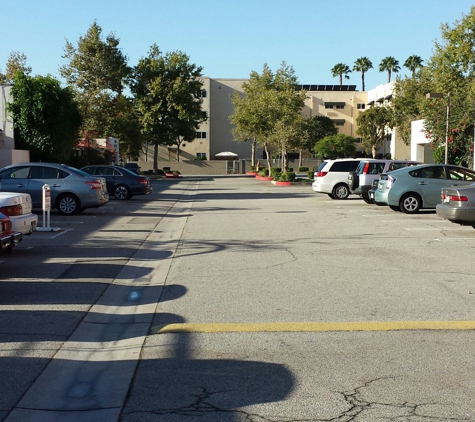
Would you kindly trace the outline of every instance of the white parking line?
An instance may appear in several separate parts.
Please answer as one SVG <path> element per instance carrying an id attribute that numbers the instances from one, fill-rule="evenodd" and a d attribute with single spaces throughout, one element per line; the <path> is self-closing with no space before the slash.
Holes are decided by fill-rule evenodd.
<path id="1" fill-rule="evenodd" d="M 55 238 L 68 232 L 73 230 L 74 229 L 70 229 L 63 231 L 58 233 L 58 234 L 55 235 L 50 237 L 51 238 Z"/>

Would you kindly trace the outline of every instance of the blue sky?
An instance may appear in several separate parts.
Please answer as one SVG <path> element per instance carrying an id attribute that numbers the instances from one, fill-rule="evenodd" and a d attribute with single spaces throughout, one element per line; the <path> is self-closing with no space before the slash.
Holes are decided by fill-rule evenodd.
<path id="1" fill-rule="evenodd" d="M 179 50 L 187 54 L 192 62 L 203 68 L 203 75 L 215 78 L 247 78 L 252 70 L 260 72 L 266 62 L 275 71 L 283 60 L 293 67 L 301 84 L 339 84 L 338 78 L 331 77 L 331 68 L 338 63 L 344 63 L 352 68 L 357 57 L 367 56 L 375 66 L 365 76 L 366 90 L 387 82 L 387 74 L 377 71 L 382 58 L 392 56 L 399 60 L 402 76 L 409 74 L 402 66 L 406 59 L 413 54 L 427 60 L 432 54 L 435 40 L 441 40 L 441 23 L 453 24 L 469 12 L 474 0 L 268 0 L 80 0 L 23 0 L 7 2 L 3 0 L 0 51 L 0 69 L 4 72 L 6 62 L 12 50 L 24 53 L 33 75 L 52 75 L 59 78 L 59 67 L 66 62 L 62 58 L 66 39 L 76 45 L 79 37 L 84 35 L 95 20 L 102 28 L 104 37 L 111 32 L 120 39 L 120 46 L 129 59 L 129 65 L 134 66 L 139 59 L 147 54 L 150 45 L 156 43 L 163 52 Z M 361 91 L 361 75 L 353 71 L 345 84 L 355 84 Z"/>

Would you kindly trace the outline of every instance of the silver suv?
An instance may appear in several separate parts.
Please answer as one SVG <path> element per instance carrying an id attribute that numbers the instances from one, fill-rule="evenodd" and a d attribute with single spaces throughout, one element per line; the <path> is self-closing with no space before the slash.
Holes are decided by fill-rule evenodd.
<path id="1" fill-rule="evenodd" d="M 351 193 L 360 195 L 366 203 L 372 203 L 369 197 L 369 191 L 372 187 L 373 181 L 380 178 L 380 174 L 389 172 L 401 168 L 414 165 L 423 164 L 419 162 L 408 160 L 398 160 L 364 159 L 359 164 L 356 170 L 348 173 L 348 185 Z"/>

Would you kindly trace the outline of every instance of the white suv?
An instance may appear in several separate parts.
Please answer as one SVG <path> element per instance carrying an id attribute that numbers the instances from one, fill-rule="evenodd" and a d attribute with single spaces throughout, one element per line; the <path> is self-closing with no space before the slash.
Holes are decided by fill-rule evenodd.
<path id="1" fill-rule="evenodd" d="M 321 193 L 325 193 L 333 199 L 344 199 L 348 198 L 350 191 L 348 184 L 348 173 L 355 171 L 361 160 L 359 159 L 336 159 L 334 160 L 326 160 L 322 162 L 315 172 L 314 177 L 315 180 L 312 185 L 313 191 Z"/>
<path id="2" fill-rule="evenodd" d="M 420 164 L 423 163 L 409 160 L 396 160 L 374 159 L 362 159 L 355 171 L 351 171 L 348 175 L 348 184 L 351 193 L 360 195 L 366 203 L 372 203 L 372 201 L 369 197 L 369 191 L 372 187 L 373 181 L 380 178 L 380 174 L 389 172 L 397 169 Z"/>

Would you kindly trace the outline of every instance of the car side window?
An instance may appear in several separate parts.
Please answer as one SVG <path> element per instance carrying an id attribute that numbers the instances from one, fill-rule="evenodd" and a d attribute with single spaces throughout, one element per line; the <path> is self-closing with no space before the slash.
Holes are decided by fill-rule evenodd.
<path id="1" fill-rule="evenodd" d="M 471 181 L 475 181 L 475 172 L 470 171 L 470 170 L 459 168 L 449 168 L 449 178 L 452 180 Z"/>
<path id="2" fill-rule="evenodd" d="M 19 167 L 11 169 L 0 174 L 0 178 L 3 179 L 27 179 L 30 171 L 30 167 Z"/>
<path id="3" fill-rule="evenodd" d="M 114 168 L 113 171 L 114 169 L 113 174 L 115 176 L 121 176 L 123 175 L 119 170 Z"/>
<path id="4" fill-rule="evenodd" d="M 113 175 L 114 171 L 114 169 L 109 167 L 98 167 L 96 171 L 96 175 L 110 176 Z"/>
<path id="5" fill-rule="evenodd" d="M 48 167 L 38 166 L 34 166 L 33 168 L 32 166 L 30 178 L 33 179 L 57 179 L 58 177 L 58 170 L 54 168 Z"/>
<path id="6" fill-rule="evenodd" d="M 417 171 L 410 172 L 410 174 L 414 177 L 421 178 L 440 179 L 444 179 L 446 178 L 444 168 L 439 166 L 435 167 L 428 167 L 416 170 Z"/>
<path id="7" fill-rule="evenodd" d="M 408 165 L 405 163 L 390 163 L 388 168 L 388 172 L 398 169 L 406 167 Z"/>

